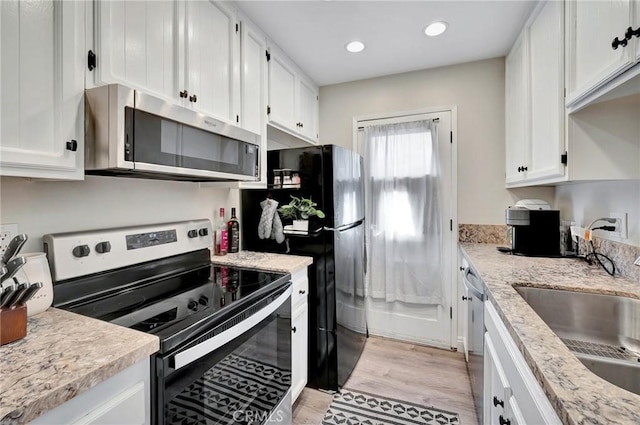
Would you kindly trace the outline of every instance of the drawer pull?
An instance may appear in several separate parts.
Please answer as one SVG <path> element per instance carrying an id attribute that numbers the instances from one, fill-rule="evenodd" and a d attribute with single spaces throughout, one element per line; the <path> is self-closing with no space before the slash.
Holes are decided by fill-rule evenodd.
<path id="1" fill-rule="evenodd" d="M 299 294 L 304 294 L 307 292 L 304 290 L 299 290 Z"/>
<path id="2" fill-rule="evenodd" d="M 494 396 L 493 399 L 493 403 L 494 407 L 497 407 L 499 404 L 503 409 L 504 407 L 504 401 L 502 400 L 498 400 L 496 396 Z"/>
<path id="3" fill-rule="evenodd" d="M 471 297 L 462 296 L 462 300 L 465 301 L 471 300 Z"/>
<path id="4" fill-rule="evenodd" d="M 509 419 L 504 419 L 502 415 L 499 416 L 499 421 L 500 425 L 510 425 L 511 423 Z"/>
<path id="5" fill-rule="evenodd" d="M 295 333 L 296 333 L 297 329 L 295 326 L 292 328 L 292 332 Z"/>

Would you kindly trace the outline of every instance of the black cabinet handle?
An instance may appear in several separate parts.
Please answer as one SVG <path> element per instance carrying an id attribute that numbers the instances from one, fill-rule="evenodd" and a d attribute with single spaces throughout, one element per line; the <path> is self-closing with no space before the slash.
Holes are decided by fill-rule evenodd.
<path id="1" fill-rule="evenodd" d="M 191 102 L 196 103 L 197 101 L 197 96 L 195 94 L 191 96 L 190 95 L 189 99 Z"/>
<path id="2" fill-rule="evenodd" d="M 638 37 L 640 37 L 640 27 L 636 28 L 638 29 L 633 30 L 632 27 L 628 27 L 627 31 L 625 33 L 625 39 L 627 40 L 631 40 L 633 36 Z"/>
<path id="3" fill-rule="evenodd" d="M 76 152 L 78 147 L 78 143 L 76 140 L 73 140 L 66 142 L 66 149 L 73 152 Z"/>
<path id="4" fill-rule="evenodd" d="M 502 415 L 499 416 L 499 421 L 500 425 L 510 425 L 511 423 L 509 419 L 504 419 Z"/>
<path id="5" fill-rule="evenodd" d="M 304 294 L 307 292 L 304 290 L 299 290 L 299 294 Z"/>
<path id="6" fill-rule="evenodd" d="M 523 171 L 523 167 L 521 166 L 518 167 L 518 172 L 522 172 Z"/>
<path id="7" fill-rule="evenodd" d="M 459 265 L 459 270 L 462 271 L 464 271 L 464 267 L 460 266 Z"/>
<path id="8" fill-rule="evenodd" d="M 470 302 L 471 298 L 471 297 L 462 296 L 462 300 L 465 301 L 469 300 Z"/>
<path id="9" fill-rule="evenodd" d="M 527 166 L 523 166 L 521 167 L 523 172 L 528 170 L 528 167 Z"/>
<path id="10" fill-rule="evenodd" d="M 616 36 L 612 42 L 612 46 L 613 50 L 615 50 L 620 46 L 625 47 L 627 44 L 627 38 L 622 38 L 624 39 L 620 40 Z"/>
<path id="11" fill-rule="evenodd" d="M 184 91 L 180 91 L 179 94 L 181 98 L 187 98 L 188 96 L 188 91 L 186 90 L 182 90 Z"/>
<path id="12" fill-rule="evenodd" d="M 496 396 L 494 396 L 493 399 L 493 403 L 494 407 L 497 407 L 499 404 L 503 409 L 504 407 L 504 401 L 502 400 L 498 400 Z"/>
<path id="13" fill-rule="evenodd" d="M 304 126 L 302 122 L 300 124 L 301 129 L 302 128 L 304 127 Z"/>
<path id="14" fill-rule="evenodd" d="M 292 328 L 292 332 L 295 333 L 296 333 L 297 328 L 295 326 Z"/>

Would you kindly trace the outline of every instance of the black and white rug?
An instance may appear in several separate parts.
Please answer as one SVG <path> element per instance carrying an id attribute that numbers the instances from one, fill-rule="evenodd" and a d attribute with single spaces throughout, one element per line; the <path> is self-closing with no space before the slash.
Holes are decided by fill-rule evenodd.
<path id="1" fill-rule="evenodd" d="M 332 402 L 324 417 L 322 425 L 402 425 L 427 424 L 431 425 L 460 424 L 459 414 L 435 408 L 422 406 L 412 403 L 346 389 L 342 389 L 339 393 L 335 394 Z"/>

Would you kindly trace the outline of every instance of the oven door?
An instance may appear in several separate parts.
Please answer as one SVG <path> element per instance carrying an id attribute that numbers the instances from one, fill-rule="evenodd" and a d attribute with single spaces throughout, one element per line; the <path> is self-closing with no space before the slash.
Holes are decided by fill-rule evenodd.
<path id="1" fill-rule="evenodd" d="M 185 424 L 242 424 L 291 423 L 291 316 L 290 301 L 292 288 L 290 283 L 283 288 L 251 305 L 169 354 L 156 356 L 154 411 L 153 423 L 162 425 Z"/>

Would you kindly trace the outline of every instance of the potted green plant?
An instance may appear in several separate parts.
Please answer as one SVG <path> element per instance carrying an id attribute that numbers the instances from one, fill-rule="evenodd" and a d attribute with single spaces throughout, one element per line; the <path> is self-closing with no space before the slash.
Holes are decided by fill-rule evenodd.
<path id="1" fill-rule="evenodd" d="M 298 197 L 290 195 L 292 199 L 289 204 L 283 205 L 277 209 L 284 219 L 293 219 L 293 230 L 308 231 L 309 218 L 315 216 L 321 219 L 325 217 L 324 212 L 316 208 L 317 203 L 313 202 L 310 198 Z"/>

